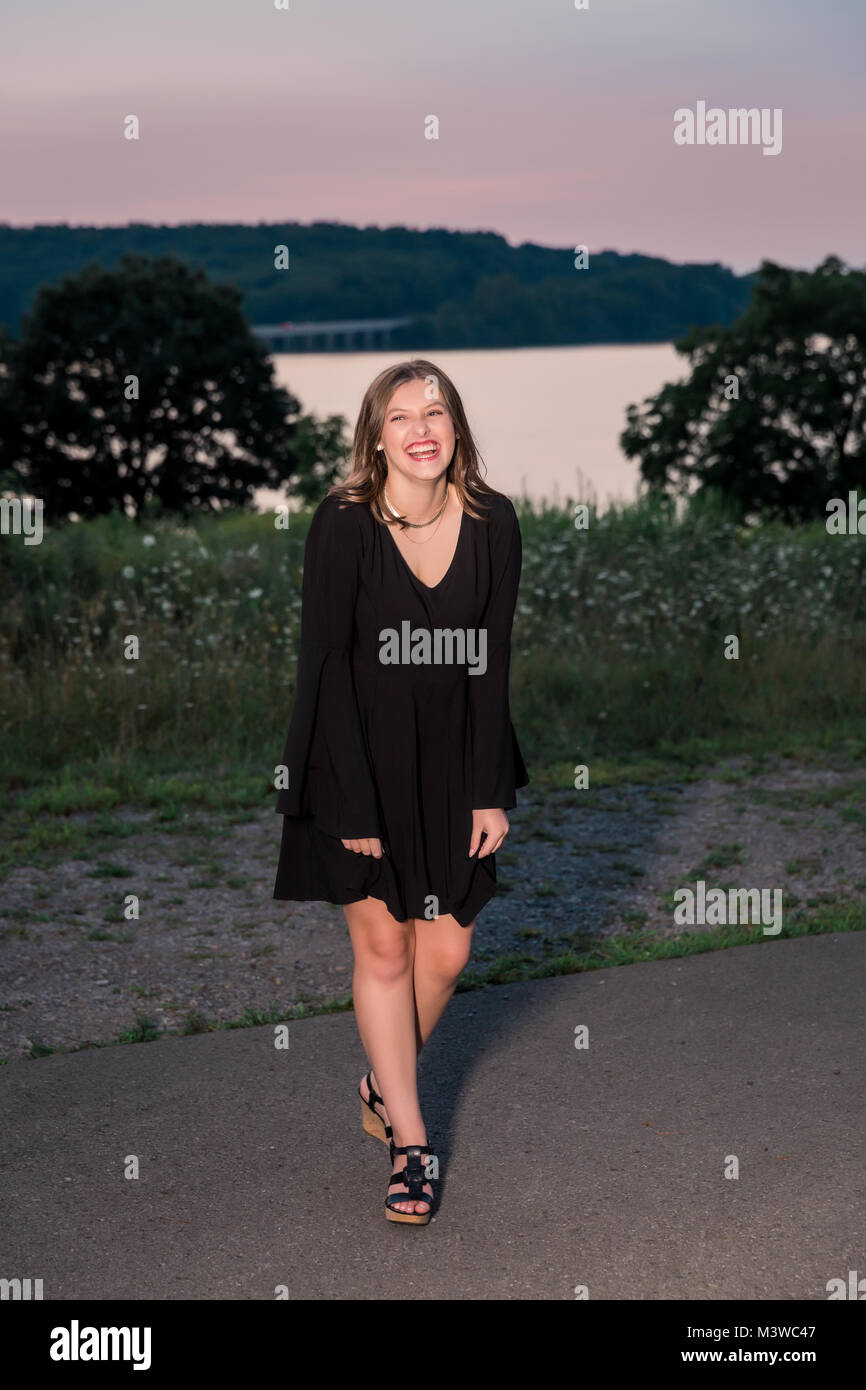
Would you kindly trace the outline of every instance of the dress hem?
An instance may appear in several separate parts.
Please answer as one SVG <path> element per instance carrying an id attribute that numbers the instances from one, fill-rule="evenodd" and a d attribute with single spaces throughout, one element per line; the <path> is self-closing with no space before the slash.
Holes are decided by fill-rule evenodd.
<path id="1" fill-rule="evenodd" d="M 343 907 L 372 898 L 383 903 L 396 921 L 402 923 L 409 919 L 428 920 L 423 911 L 411 912 L 402 895 L 390 854 L 383 840 L 384 855 L 381 859 L 351 854 L 348 859 L 356 873 L 354 882 L 338 885 L 334 867 L 316 851 L 320 848 L 331 848 L 327 835 L 323 841 L 313 818 L 284 816 L 283 838 L 272 896 L 274 901 L 321 902 Z M 459 903 L 441 902 L 438 917 L 450 915 L 464 928 L 469 928 L 496 892 L 496 854 L 475 861 L 486 866 L 482 871 L 476 869 L 465 897 Z"/>
<path id="2" fill-rule="evenodd" d="M 273 900 L 278 901 L 309 902 L 322 902 L 329 905 L 342 907 L 372 898 L 384 904 L 395 920 L 402 924 L 411 917 L 415 920 L 425 921 L 429 920 L 434 921 L 439 919 L 427 919 L 421 914 L 409 914 L 404 918 L 395 916 L 392 908 L 387 899 L 375 893 L 370 892 L 344 899 L 333 899 L 316 896 L 289 896 L 273 892 Z M 487 894 L 473 911 L 471 916 L 465 912 L 439 912 L 438 917 L 449 915 L 464 929 L 468 929 L 475 921 L 482 910 L 490 901 L 495 894 L 495 890 Z M 468 916 L 468 920 L 462 921 L 461 916 Z"/>

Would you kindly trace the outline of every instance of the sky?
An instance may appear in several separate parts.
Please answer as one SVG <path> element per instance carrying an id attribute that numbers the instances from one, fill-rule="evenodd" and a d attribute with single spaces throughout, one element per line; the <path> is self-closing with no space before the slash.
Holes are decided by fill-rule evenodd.
<path id="1" fill-rule="evenodd" d="M 865 265 L 866 3 L 856 0 L 594 0 L 578 11 L 573 0 L 415 0 L 292 0 L 280 11 L 273 0 L 153 0 L 128 6 L 115 0 L 3 0 L 0 15 L 0 221 L 10 225 L 334 221 L 356 225 L 496 231 L 510 242 L 646 253 L 677 261 L 717 261 L 743 273 L 766 259 L 810 269 L 831 252 L 854 265 Z M 781 109 L 781 151 L 765 156 L 760 145 L 677 145 L 674 112 L 706 107 Z M 124 119 L 132 113 L 140 121 L 140 140 L 124 139 Z M 438 119 L 438 140 L 425 139 L 425 121 Z"/>

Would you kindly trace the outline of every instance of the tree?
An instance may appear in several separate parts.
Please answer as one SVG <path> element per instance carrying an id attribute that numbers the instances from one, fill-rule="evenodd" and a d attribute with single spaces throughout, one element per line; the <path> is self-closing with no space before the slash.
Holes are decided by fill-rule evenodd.
<path id="1" fill-rule="evenodd" d="M 322 494 L 336 475 L 344 452 L 339 421 L 331 418 L 321 427 L 310 417 L 297 418 L 301 403 L 275 383 L 268 354 L 249 331 L 235 287 L 213 284 L 205 274 L 169 257 L 154 259 L 128 253 L 110 271 L 95 263 L 55 285 L 41 287 L 17 341 L 0 335 L 0 480 L 43 500 L 45 521 L 76 515 L 83 518 L 119 509 L 139 520 L 144 505 L 155 500 L 164 510 L 187 515 L 196 510 L 251 506 L 254 490 L 293 484 L 302 496 Z"/>
<path id="2" fill-rule="evenodd" d="M 665 385 L 657 396 L 627 410 L 628 426 L 619 438 L 627 457 L 641 459 L 641 475 L 650 492 L 717 491 L 733 503 L 741 520 L 775 516 L 792 523 L 826 515 L 826 502 L 863 483 L 866 454 L 866 271 L 853 270 L 831 255 L 811 274 L 763 262 L 747 310 L 729 327 L 696 328 L 673 345 L 691 361 L 691 376 L 683 382 Z"/>

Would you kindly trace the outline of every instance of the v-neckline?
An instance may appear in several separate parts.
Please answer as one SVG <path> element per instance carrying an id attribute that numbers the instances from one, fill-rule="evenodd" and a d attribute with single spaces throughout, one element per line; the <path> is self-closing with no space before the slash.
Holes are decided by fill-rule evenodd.
<path id="1" fill-rule="evenodd" d="M 415 574 L 396 542 L 391 532 L 391 527 L 385 523 L 382 523 L 385 527 L 398 558 L 403 564 L 412 578 L 425 590 L 432 593 L 439 589 L 452 572 L 456 563 L 460 549 L 463 535 L 463 530 L 466 513 L 465 508 L 461 508 L 461 517 L 456 544 L 449 566 L 439 581 L 434 585 L 428 585 Z"/>

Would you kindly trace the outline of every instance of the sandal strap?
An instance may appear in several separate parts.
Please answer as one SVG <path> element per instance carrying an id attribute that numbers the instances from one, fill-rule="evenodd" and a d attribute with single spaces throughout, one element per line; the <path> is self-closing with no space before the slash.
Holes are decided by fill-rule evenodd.
<path id="1" fill-rule="evenodd" d="M 413 1169 L 405 1168 L 400 1172 L 393 1175 L 389 1182 L 389 1187 L 398 1184 L 407 1188 L 409 1199 L 428 1200 L 423 1190 L 425 1183 L 432 1185 L 433 1179 L 427 1177 L 423 1168 L 419 1166 Z"/>
<path id="2" fill-rule="evenodd" d="M 380 1116 L 374 1107 L 378 1104 L 384 1105 L 384 1100 L 375 1090 L 371 1085 L 372 1070 L 369 1071 L 364 1079 L 368 1087 L 369 1094 L 369 1098 L 364 1098 L 359 1085 L 359 1093 L 363 1102 L 382 1123 L 386 1137 L 390 1143 L 393 1133 L 393 1129 L 391 1125 L 386 1125 L 381 1114 Z"/>
<path id="3" fill-rule="evenodd" d="M 419 1145 L 396 1146 L 392 1140 L 390 1144 L 390 1154 L 392 1165 L 397 1154 L 405 1154 L 407 1158 L 406 1163 L 400 1174 L 395 1175 L 409 1187 L 413 1196 L 418 1193 L 418 1188 L 422 1186 L 424 1182 L 433 1182 L 433 1178 L 427 1176 L 426 1169 L 427 1165 L 422 1162 L 421 1154 L 427 1154 L 428 1164 L 431 1158 L 436 1162 L 438 1172 L 438 1159 L 429 1144 Z"/>
<path id="4" fill-rule="evenodd" d="M 372 1085 L 372 1068 L 365 1078 L 369 1093 L 369 1100 L 367 1103 L 372 1107 L 376 1104 L 384 1104 L 382 1097 L 376 1092 Z"/>
<path id="5" fill-rule="evenodd" d="M 390 1209 L 395 1210 L 397 1203 L 404 1203 L 408 1201 L 421 1201 L 426 1203 L 429 1209 L 432 1209 L 433 1201 L 430 1197 L 425 1194 L 419 1197 L 409 1197 L 399 1194 L 391 1194 L 386 1198 L 385 1205 Z M 415 1213 L 423 1215 L 428 1213 Z"/>
<path id="6" fill-rule="evenodd" d="M 398 1173 L 393 1174 L 389 1182 L 389 1186 L 393 1186 L 396 1183 L 409 1186 L 412 1180 L 412 1174 L 407 1178 L 405 1168 Z M 419 1175 L 423 1183 L 433 1184 L 434 1179 L 426 1177 L 422 1169 Z"/>

